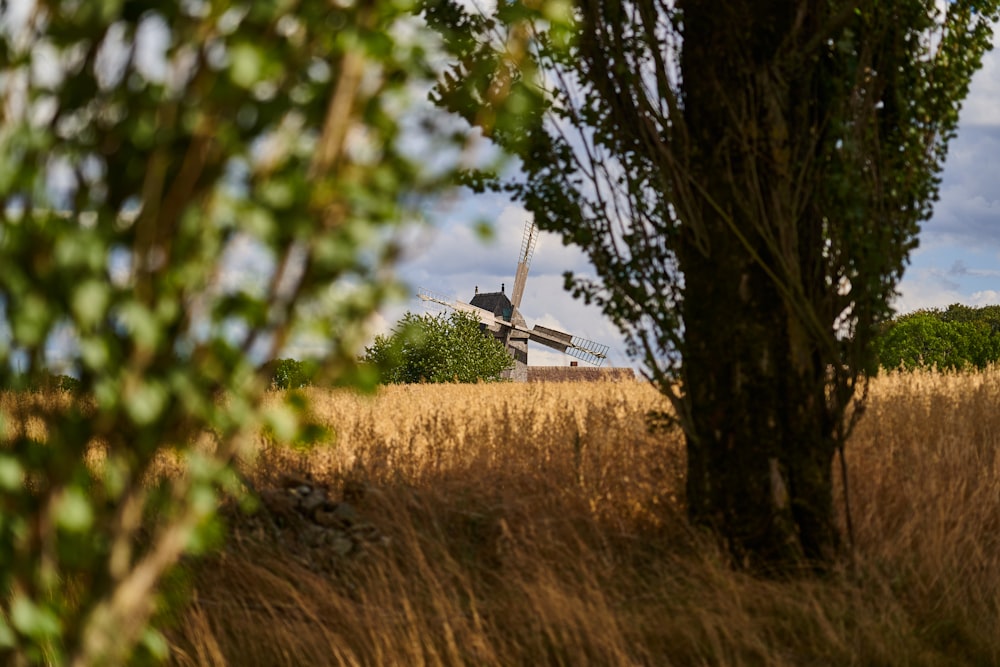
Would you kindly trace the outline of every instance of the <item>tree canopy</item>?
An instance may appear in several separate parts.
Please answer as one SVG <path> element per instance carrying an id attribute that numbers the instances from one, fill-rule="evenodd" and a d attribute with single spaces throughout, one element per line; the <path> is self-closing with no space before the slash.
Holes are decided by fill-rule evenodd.
<path id="1" fill-rule="evenodd" d="M 1000 361 L 1000 306 L 987 306 L 978 308 L 954 304 L 945 309 L 925 309 L 898 316 L 885 325 L 883 334 L 876 340 L 876 351 L 880 367 L 888 370 L 926 368 L 942 370 L 981 369 Z"/>
<path id="2" fill-rule="evenodd" d="M 910 0 L 867 2 L 589 0 L 568 4 L 499 3 L 494 14 L 470 16 L 449 0 L 426 0 L 427 16 L 445 37 L 458 62 L 437 90 L 437 103 L 461 114 L 522 160 L 524 176 L 470 175 L 470 183 L 509 191 L 534 214 L 538 226 L 581 248 L 592 261 L 598 277 L 566 276 L 573 294 L 598 304 L 625 335 L 632 353 L 643 360 L 647 374 L 670 399 L 688 440 L 688 515 L 720 537 L 737 563 L 767 570 L 830 562 L 841 546 L 832 505 L 832 463 L 860 410 L 848 411 L 872 366 L 879 326 L 889 318 L 896 286 L 937 194 L 939 175 L 970 80 L 991 40 L 998 2 Z M 517 123 L 494 122 L 496 90 L 507 90 L 524 111 Z M 527 48 L 511 48 L 513 37 L 528 34 Z"/>
<path id="3" fill-rule="evenodd" d="M 469 383 L 500 380 L 503 372 L 513 367 L 513 359 L 501 342 L 482 328 L 477 318 L 469 314 L 455 311 L 447 315 L 406 313 L 389 336 L 379 335 L 367 350 L 363 360 L 379 369 L 384 382 L 396 384 L 426 382 L 435 383 L 450 382 Z"/>

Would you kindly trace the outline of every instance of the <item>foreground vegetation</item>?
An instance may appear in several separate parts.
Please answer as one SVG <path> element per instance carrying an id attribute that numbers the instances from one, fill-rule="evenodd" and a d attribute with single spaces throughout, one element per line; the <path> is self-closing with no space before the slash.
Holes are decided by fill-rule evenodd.
<path id="1" fill-rule="evenodd" d="M 981 665 L 1000 663 L 1000 393 L 1000 368 L 973 374 L 889 374 L 874 381 L 870 403 L 846 449 L 855 541 L 852 557 L 822 579 L 758 580 L 730 569 L 721 550 L 688 528 L 683 516 L 684 451 L 679 433 L 669 429 L 651 432 L 642 416 L 663 406 L 661 395 L 642 383 L 394 386 L 368 396 L 308 389 L 315 418 L 336 431 L 326 444 L 308 449 L 281 446 L 262 433 L 257 457 L 243 466 L 254 486 L 279 493 L 288 474 L 328 486 L 331 497 L 348 496 L 359 514 L 387 539 L 341 559 L 283 530 L 273 530 L 276 515 L 225 508 L 231 534 L 226 547 L 210 558 L 194 562 L 167 594 L 189 593 L 191 602 L 167 621 L 174 665 Z"/>

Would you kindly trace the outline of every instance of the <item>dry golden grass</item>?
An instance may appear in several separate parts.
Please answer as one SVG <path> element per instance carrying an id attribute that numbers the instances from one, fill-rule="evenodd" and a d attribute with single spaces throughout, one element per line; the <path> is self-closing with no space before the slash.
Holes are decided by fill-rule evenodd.
<path id="1" fill-rule="evenodd" d="M 311 392 L 316 417 L 337 431 L 333 442 L 303 454 L 264 442 L 250 475 L 265 486 L 281 471 L 307 472 L 336 489 L 363 479 L 377 488 L 358 504 L 361 513 L 393 538 L 391 545 L 332 569 L 315 566 L 282 545 L 259 539 L 234 539 L 222 554 L 195 567 L 193 585 L 196 597 L 171 632 L 176 665 L 994 665 L 1000 659 L 1000 370 L 974 375 L 889 375 L 874 382 L 871 402 L 847 450 L 857 543 L 852 562 L 822 580 L 762 581 L 731 571 L 713 546 L 686 528 L 677 496 L 683 477 L 683 448 L 677 432 L 649 432 L 642 415 L 665 406 L 655 392 L 640 383 L 392 387 L 373 398 L 342 392 Z"/>
<path id="2" fill-rule="evenodd" d="M 246 463 L 246 474 L 262 489 L 274 484 L 282 473 L 309 474 L 335 492 L 367 483 L 369 492 L 355 503 L 360 514 L 392 539 L 390 544 L 332 565 L 299 545 L 268 539 L 257 518 L 230 512 L 232 537 L 222 552 L 190 565 L 191 603 L 174 618 L 169 633 L 176 665 L 1000 665 L 1000 369 L 979 374 L 883 376 L 874 382 L 867 410 L 847 448 L 856 544 L 851 562 L 822 579 L 763 581 L 731 571 L 713 544 L 690 532 L 682 518 L 683 444 L 676 431 L 649 432 L 643 415 L 666 406 L 654 390 L 640 383 L 388 387 L 372 398 L 341 391 L 309 391 L 315 418 L 335 431 L 330 440 L 307 451 L 278 447 L 262 435 L 256 460 Z"/>

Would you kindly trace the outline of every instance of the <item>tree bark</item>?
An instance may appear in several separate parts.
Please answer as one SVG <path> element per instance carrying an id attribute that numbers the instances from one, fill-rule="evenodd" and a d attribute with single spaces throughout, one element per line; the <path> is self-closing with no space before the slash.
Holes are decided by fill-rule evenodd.
<path id="1" fill-rule="evenodd" d="M 706 525 L 725 538 L 729 550 L 738 563 L 759 570 L 788 570 L 806 559 L 816 565 L 829 561 L 835 554 L 839 543 L 832 502 L 832 462 L 836 447 L 819 368 L 814 365 L 794 370 L 790 318 L 770 279 L 737 248 L 726 248 L 713 245 L 713 257 L 730 261 L 698 261 L 698 252 L 684 262 L 685 286 L 684 312 L 687 343 L 684 361 L 685 388 L 692 425 L 687 440 L 688 463 L 687 500 L 690 518 L 697 524 Z"/>
<path id="2" fill-rule="evenodd" d="M 789 290 L 809 292 L 822 242 L 821 213 L 801 204 L 793 185 L 805 146 L 815 146 L 817 96 L 804 94 L 816 79 L 819 60 L 790 65 L 782 60 L 790 43 L 813 34 L 811 3 L 689 0 L 683 3 L 684 39 L 681 61 L 684 114 L 691 143 L 690 171 L 703 196 L 686 222 L 677 260 L 684 277 L 682 314 L 684 324 L 683 377 L 686 402 L 689 408 L 687 501 L 691 520 L 720 534 L 737 563 L 754 569 L 786 571 L 807 562 L 820 565 L 831 560 L 840 545 L 832 501 L 832 461 L 836 451 L 835 410 L 827 404 L 825 376 L 827 363 L 789 296 Z"/>

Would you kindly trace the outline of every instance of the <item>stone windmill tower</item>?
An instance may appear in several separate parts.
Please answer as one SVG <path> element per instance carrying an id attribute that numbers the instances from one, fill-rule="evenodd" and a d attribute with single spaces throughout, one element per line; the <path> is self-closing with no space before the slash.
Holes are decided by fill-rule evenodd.
<path id="1" fill-rule="evenodd" d="M 528 341 L 534 341 L 599 367 L 606 359 L 608 347 L 567 333 L 537 325 L 529 328 L 519 310 L 525 287 L 530 264 L 538 235 L 538 228 L 529 220 L 524 229 L 512 294 L 508 297 L 503 284 L 499 292 L 480 293 L 478 287 L 470 303 L 444 297 L 424 289 L 419 290 L 418 295 L 423 300 L 437 303 L 459 311 L 471 313 L 504 344 L 515 360 L 515 367 L 508 373 L 508 377 L 516 381 L 527 381 Z"/>

